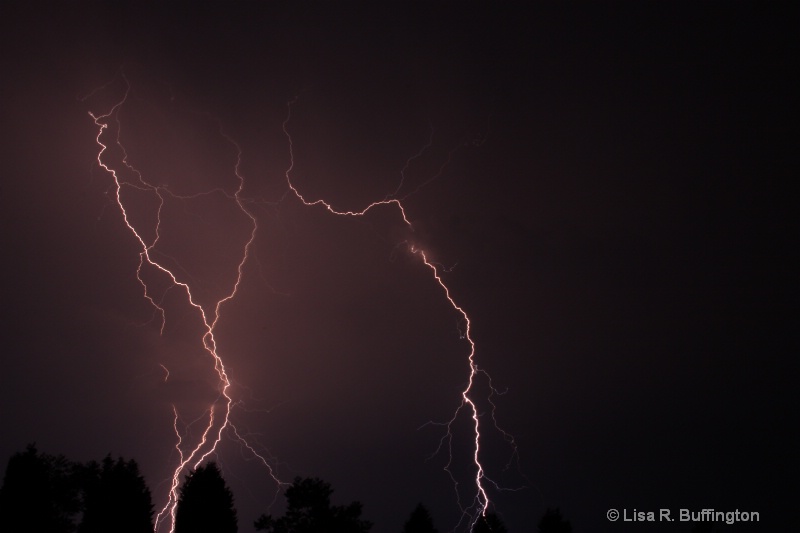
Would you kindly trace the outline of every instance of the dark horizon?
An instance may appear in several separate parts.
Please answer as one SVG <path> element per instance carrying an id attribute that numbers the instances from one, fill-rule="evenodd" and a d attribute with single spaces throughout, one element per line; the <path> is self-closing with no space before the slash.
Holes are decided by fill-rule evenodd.
<path id="1" fill-rule="evenodd" d="M 156 255 L 189 283 L 207 310 L 230 290 L 253 217 L 258 226 L 236 298 L 225 304 L 214 336 L 230 378 L 236 428 L 271 463 L 281 480 L 316 476 L 332 484 L 334 504 L 361 501 L 375 533 L 398 532 L 418 502 L 427 505 L 441 533 L 459 524 L 458 502 L 473 493 L 468 409 L 454 423 L 452 481 L 445 470 L 447 453 L 434 453 L 469 381 L 469 345 L 463 319 L 416 250 L 422 250 L 469 319 L 477 366 L 491 376 L 494 395 L 481 371 L 471 395 L 485 431 L 480 457 L 492 506 L 512 533 L 532 531 L 547 508 L 559 507 L 576 531 L 689 531 L 690 522 L 644 524 L 607 520 L 608 509 L 645 512 L 678 509 L 759 512 L 761 523 L 728 525 L 740 532 L 795 527 L 797 379 L 793 331 L 799 292 L 792 259 L 799 228 L 789 185 L 797 175 L 798 134 L 790 108 L 797 94 L 796 19 L 781 3 L 619 3 L 595 5 L 386 4 L 235 5 L 4 4 L 2 8 L 2 231 L 5 289 L 2 464 L 27 444 L 80 461 L 119 455 L 137 460 L 160 511 L 176 462 L 173 405 L 182 431 L 219 399 L 219 386 L 195 310 L 152 268 L 143 277 L 166 312 L 165 325 L 135 277 L 141 246 L 125 226 L 113 196 L 113 180 L 98 164 L 97 118 L 131 91 L 117 118 L 128 159 L 149 183 L 169 191 Z M 233 490 L 243 533 L 262 512 L 282 513 L 280 490 L 251 453 L 227 433 L 213 457 Z M 147 239 L 154 239 L 155 196 L 129 189 L 130 214 Z M 341 217 L 302 202 L 286 183 L 310 201 L 324 200 L 340 211 L 362 211 L 370 202 L 399 197 L 410 225 L 404 223 L 396 204 L 383 205 L 360 217 Z M 242 210 L 235 204 L 237 149 L 240 159 Z M 107 151 L 108 162 L 122 169 L 122 151 Z M 198 421 L 186 439 L 200 435 Z"/>

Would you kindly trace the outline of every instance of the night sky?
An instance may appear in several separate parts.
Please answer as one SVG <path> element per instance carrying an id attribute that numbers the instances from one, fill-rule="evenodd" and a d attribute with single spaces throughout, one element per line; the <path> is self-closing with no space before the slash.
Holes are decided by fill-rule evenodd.
<path id="1" fill-rule="evenodd" d="M 469 315 L 477 365 L 492 376 L 493 396 L 481 374 L 473 391 L 485 437 L 480 456 L 488 476 L 510 492 L 489 487 L 489 499 L 512 533 L 531 532 L 547 507 L 559 507 L 576 532 L 690 531 L 691 523 L 609 523 L 607 509 L 758 511 L 761 524 L 716 524 L 719 532 L 799 529 L 797 438 L 797 197 L 790 187 L 797 177 L 798 14 L 775 3 L 714 2 L 505 5 L 446 3 L 331 3 L 137 6 L 122 3 L 40 4 L 0 3 L 0 180 L 3 300 L 0 462 L 34 441 L 41 451 L 83 461 L 111 455 L 136 459 L 161 509 L 176 461 L 173 405 L 188 439 L 199 437 L 205 411 L 219 393 L 212 360 L 202 348 L 200 320 L 181 292 L 151 270 L 142 275 L 166 311 L 165 326 L 135 277 L 141 246 L 123 223 L 110 175 L 98 166 L 98 128 L 88 113 L 105 114 L 131 88 L 118 116 L 128 160 L 148 182 L 176 194 L 164 205 L 158 253 L 207 307 L 230 292 L 252 223 L 229 197 L 237 188 L 235 142 L 241 149 L 242 198 L 259 225 L 235 300 L 226 303 L 214 333 L 232 383 L 233 423 L 287 482 L 297 475 L 321 477 L 334 487 L 334 504 L 360 500 L 375 533 L 398 532 L 418 501 L 429 507 L 440 532 L 459 525 L 458 493 L 469 504 L 471 437 L 465 410 L 453 423 L 453 482 L 445 471 L 448 443 L 435 455 L 470 375 L 464 322 L 413 248 L 424 250 L 439 267 L 454 300 Z M 252 454 L 226 432 L 214 458 L 233 490 L 243 533 L 262 512 L 283 513 L 280 490 Z M 411 230 L 393 204 L 376 208 L 362 217 L 340 217 L 302 204 L 286 184 L 293 154 L 292 182 L 308 201 L 323 199 L 339 210 L 362 210 L 374 200 L 402 197 Z M 129 191 L 133 219 L 152 240 L 156 210 L 152 195 Z M 108 152 L 108 163 L 121 166 L 121 154 Z"/>

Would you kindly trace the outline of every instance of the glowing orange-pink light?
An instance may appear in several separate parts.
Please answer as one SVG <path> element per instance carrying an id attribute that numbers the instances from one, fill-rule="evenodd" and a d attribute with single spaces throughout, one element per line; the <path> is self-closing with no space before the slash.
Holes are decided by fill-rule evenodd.
<path id="1" fill-rule="evenodd" d="M 165 195 L 181 199 L 189 198 L 172 194 L 166 187 L 152 185 L 145 180 L 139 171 L 129 163 L 127 154 L 120 140 L 121 123 L 119 117 L 119 111 L 126 102 L 130 91 L 130 85 L 125 77 L 126 93 L 107 113 L 98 115 L 89 113 L 99 129 L 95 140 L 100 148 L 96 161 L 112 177 L 114 184 L 114 198 L 126 226 L 141 246 L 136 276 L 143 288 L 144 296 L 162 316 L 161 330 L 163 334 L 166 318 L 166 312 L 149 293 L 147 284 L 142 277 L 142 268 L 147 264 L 166 274 L 174 286 L 182 288 L 189 304 L 198 311 L 204 330 L 202 337 L 203 347 L 214 360 L 214 367 L 221 383 L 220 394 L 223 399 L 221 422 L 214 433 L 216 402 L 209 407 L 207 425 L 199 440 L 190 452 L 185 453 L 181 447 L 183 438 L 177 428 L 178 410 L 173 407 L 175 419 L 174 426 L 177 439 L 176 447 L 180 460 L 174 472 L 167 502 L 156 517 L 155 528 L 156 532 L 169 514 L 171 522 L 169 531 L 174 531 L 176 509 L 178 498 L 177 490 L 180 474 L 191 464 L 195 469 L 211 454 L 215 452 L 225 430 L 233 426 L 230 419 L 233 401 L 229 393 L 231 385 L 224 363 L 218 352 L 214 332 L 221 315 L 222 306 L 236 296 L 258 227 L 256 218 L 245 206 L 241 196 L 245 181 L 240 173 L 241 151 L 237 143 L 221 132 L 222 136 L 236 148 L 237 156 L 234 171 L 239 184 L 234 194 L 225 196 L 233 199 L 241 211 L 252 223 L 250 233 L 237 268 L 237 277 L 230 292 L 218 301 L 210 312 L 197 302 L 188 283 L 179 280 L 174 272 L 153 258 L 151 253 L 160 238 L 161 216 Z M 159 200 L 155 229 L 155 236 L 149 244 L 130 220 L 129 214 L 121 194 L 123 185 L 153 193 Z M 137 176 L 138 183 L 122 182 L 116 169 L 106 162 L 103 157 L 108 148 L 103 139 L 112 119 L 116 124 L 117 133 L 114 142 L 123 154 L 122 163 L 126 168 Z M 233 429 L 234 436 L 267 466 L 273 478 L 280 485 L 267 461 Z M 165 381 L 169 376 L 169 371 L 162 365 L 167 374 Z"/>
<path id="2" fill-rule="evenodd" d="M 475 502 L 478 512 L 471 514 L 470 510 L 473 506 L 464 507 L 461 503 L 456 481 L 452 474 L 449 460 L 445 468 L 456 486 L 456 497 L 462 512 L 462 519 L 468 518 L 471 530 L 481 515 L 485 515 L 490 505 L 490 501 L 483 482 L 485 478 L 484 469 L 480 459 L 480 421 L 477 406 L 469 395 L 473 388 L 474 381 L 478 372 L 485 373 L 477 367 L 474 359 L 476 347 L 471 335 L 471 321 L 464 309 L 456 303 L 451 295 L 450 290 L 441 277 L 438 266 L 430 260 L 424 251 L 414 246 L 410 246 L 410 251 L 421 258 L 423 262 L 431 271 L 436 281 L 440 286 L 450 304 L 461 316 L 465 324 L 464 336 L 470 345 L 468 360 L 469 364 L 469 375 L 468 384 L 461 394 L 462 399 L 451 420 L 446 423 L 447 433 L 444 438 L 452 438 L 451 428 L 462 408 L 468 406 L 473 423 L 474 437 L 473 460 L 476 472 L 475 479 Z M 382 200 L 372 202 L 360 211 L 339 211 L 323 199 L 307 200 L 293 184 L 291 178 L 294 162 L 293 142 L 288 127 L 291 117 L 291 109 L 295 101 L 291 100 L 288 105 L 288 114 L 282 125 L 283 131 L 288 140 L 290 163 L 285 175 L 288 187 L 305 206 L 321 206 L 334 215 L 345 216 L 362 216 L 372 209 L 384 205 L 395 205 L 399 211 L 402 219 L 408 228 L 413 229 L 401 200 L 394 197 L 404 185 L 405 172 L 413 160 L 419 157 L 432 143 L 432 130 L 428 143 L 416 154 L 409 159 L 401 172 L 401 181 L 395 191 Z M 448 153 L 447 160 L 443 163 L 438 172 L 411 192 L 402 198 L 405 199 L 438 177 L 449 163 L 456 148 Z"/>
<path id="3" fill-rule="evenodd" d="M 220 394 L 223 406 L 215 402 L 206 410 L 208 419 L 203 433 L 192 449 L 186 452 L 183 447 L 184 438 L 178 428 L 178 410 L 173 406 L 173 424 L 179 461 L 173 473 L 167 501 L 156 517 L 155 531 L 169 518 L 170 532 L 174 531 L 180 476 L 185 469 L 198 466 L 216 451 L 225 430 L 229 428 L 235 439 L 243 445 L 269 469 L 270 474 L 279 486 L 284 484 L 275 476 L 267 460 L 255 450 L 239 432 L 230 419 L 234 403 L 229 391 L 231 384 L 223 360 L 219 354 L 214 333 L 224 304 L 235 298 L 243 277 L 243 271 L 258 229 L 257 219 L 245 206 L 242 194 L 245 181 L 240 173 L 241 151 L 239 145 L 221 130 L 220 134 L 236 149 L 235 175 L 239 185 L 233 194 L 217 189 L 190 196 L 174 195 L 166 186 L 156 186 L 148 183 L 137 169 L 128 162 L 128 157 L 120 139 L 121 126 L 119 111 L 129 98 L 130 86 L 125 76 L 126 93 L 107 113 L 99 115 L 89 113 L 98 129 L 96 141 L 100 148 L 96 158 L 97 162 L 113 179 L 115 202 L 128 229 L 140 245 L 139 259 L 135 274 L 142 287 L 144 296 L 161 316 L 161 330 L 163 334 L 167 313 L 150 294 L 147 284 L 142 277 L 142 269 L 146 264 L 166 274 L 174 286 L 182 289 L 189 304 L 197 310 L 203 325 L 202 343 L 205 350 L 212 358 L 221 385 Z M 177 199 L 185 199 L 214 192 L 220 192 L 236 203 L 241 212 L 249 218 L 252 226 L 237 267 L 237 276 L 229 293 L 217 301 L 209 311 L 196 301 L 189 283 L 180 280 L 177 274 L 153 258 L 151 253 L 160 239 L 161 215 L 166 196 Z M 440 274 L 441 266 L 431 261 L 425 251 L 410 245 L 410 252 L 420 257 L 424 265 L 429 268 L 451 306 L 461 317 L 465 325 L 463 336 L 469 344 L 468 364 L 469 368 L 468 385 L 461 391 L 461 402 L 450 420 L 442 425 L 446 426 L 447 432 L 440 442 L 439 450 L 446 439 L 452 456 L 452 427 L 462 409 L 466 407 L 473 422 L 473 445 L 472 458 L 475 470 L 475 488 L 474 503 L 466 507 L 461 504 L 458 484 L 450 469 L 450 459 L 444 467 L 456 485 L 456 496 L 463 518 L 469 520 L 471 530 L 481 515 L 486 513 L 490 504 L 484 481 L 493 482 L 485 476 L 485 471 L 480 460 L 481 427 L 478 409 L 470 394 L 479 373 L 489 378 L 490 390 L 494 393 L 488 374 L 477 366 L 475 359 L 476 347 L 471 335 L 471 321 L 465 310 L 456 303 Z M 404 186 L 405 172 L 413 160 L 421 156 L 432 144 L 433 130 L 427 144 L 416 154 L 408 159 L 401 173 L 401 180 L 394 192 L 358 211 L 339 211 L 322 199 L 311 201 L 306 199 L 290 180 L 294 165 L 293 141 L 288 129 L 293 101 L 288 103 L 288 114 L 282 125 L 288 144 L 290 163 L 284 174 L 288 188 L 305 206 L 322 206 L 332 214 L 342 216 L 362 216 L 375 207 L 394 204 L 407 227 L 413 229 L 403 204 L 404 200 L 441 175 L 456 149 L 451 150 L 438 172 L 402 198 L 396 197 Z M 153 239 L 148 243 L 131 221 L 121 194 L 123 185 L 154 194 L 159 201 Z M 137 179 L 137 183 L 123 182 L 114 167 L 103 159 L 109 145 L 104 143 L 104 137 L 112 121 L 116 123 L 115 145 L 123 154 L 121 162 Z M 516 447 L 512 437 L 498 427 L 494 418 L 494 404 L 490 396 L 491 415 L 496 427 L 511 444 L 516 455 Z M 166 374 L 165 381 L 169 379 L 169 370 L 161 364 Z M 215 415 L 217 410 L 221 411 L 220 422 Z"/>

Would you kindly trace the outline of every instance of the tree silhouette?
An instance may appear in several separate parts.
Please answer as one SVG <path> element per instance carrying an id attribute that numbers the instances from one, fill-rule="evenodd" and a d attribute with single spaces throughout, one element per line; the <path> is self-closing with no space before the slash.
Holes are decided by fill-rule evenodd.
<path id="1" fill-rule="evenodd" d="M 437 529 L 434 527 L 432 518 L 428 510 L 421 502 L 412 512 L 409 518 L 406 522 L 403 529 L 403 533 L 438 533 Z"/>
<path id="2" fill-rule="evenodd" d="M 3 531 L 9 533 L 38 531 L 52 533 L 72 533 L 75 529 L 73 517 L 80 511 L 80 503 L 77 479 L 75 475 L 75 465 L 63 456 L 53 456 L 39 453 L 34 444 L 29 444 L 25 451 L 14 455 L 9 459 L 0 493 L 0 511 L 4 520 Z"/>
<path id="3" fill-rule="evenodd" d="M 222 533 L 236 533 L 238 529 L 236 513 L 233 503 L 233 496 L 231 491 L 227 486 L 218 468 L 213 461 L 204 466 L 201 466 L 187 475 L 181 490 L 176 513 L 175 533 L 203 533 L 207 532 Z"/>
<path id="4" fill-rule="evenodd" d="M 287 500 L 287 508 L 284 516 L 276 519 L 269 515 L 264 514 L 255 523 L 255 529 L 274 533 L 368 533 L 372 526 L 370 522 L 361 519 L 362 506 L 360 502 L 354 502 L 347 506 L 330 506 L 330 497 L 333 491 L 329 484 L 317 478 L 302 479 L 298 476 L 284 494 Z"/>
<path id="5" fill-rule="evenodd" d="M 541 533 L 572 533 L 572 528 L 570 522 L 563 519 L 559 508 L 554 509 L 548 508 L 538 524 L 538 531 Z"/>
<path id="6" fill-rule="evenodd" d="M 78 528 L 78 533 L 101 533 L 109 531 L 120 533 L 149 533 L 153 531 L 153 507 L 150 493 L 134 459 L 126 462 L 121 457 L 115 462 L 108 456 L 102 461 L 102 466 L 93 461 L 83 467 L 81 476 L 84 496 L 84 509 L 82 522 Z"/>
<path id="7" fill-rule="evenodd" d="M 479 517 L 472 530 L 472 533 L 508 533 L 508 531 L 501 519 L 494 513 L 489 512 Z"/>

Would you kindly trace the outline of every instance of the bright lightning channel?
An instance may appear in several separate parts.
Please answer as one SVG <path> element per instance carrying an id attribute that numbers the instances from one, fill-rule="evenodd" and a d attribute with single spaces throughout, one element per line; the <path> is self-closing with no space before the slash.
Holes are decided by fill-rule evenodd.
<path id="1" fill-rule="evenodd" d="M 238 144 L 220 129 L 220 135 L 236 149 L 234 172 L 239 184 L 233 194 L 217 189 L 189 196 L 175 195 L 166 186 L 150 184 L 128 160 L 127 152 L 121 142 L 122 125 L 119 114 L 129 98 L 131 87 L 127 78 L 122 74 L 125 85 L 124 96 L 104 114 L 89 113 L 97 128 L 96 142 L 99 148 L 96 159 L 98 165 L 112 177 L 115 203 L 129 232 L 135 237 L 140 249 L 136 276 L 143 289 L 143 294 L 160 316 L 162 334 L 166 323 L 166 311 L 154 298 L 142 276 L 143 268 L 153 268 L 165 274 L 171 280 L 171 286 L 181 288 L 188 303 L 196 310 L 203 327 L 202 345 L 213 361 L 220 385 L 220 398 L 212 404 L 201 418 L 207 419 L 204 431 L 191 448 L 184 445 L 185 436 L 178 429 L 179 413 L 173 405 L 173 426 L 179 460 L 172 476 L 167 501 L 156 516 L 155 531 L 168 522 L 170 533 L 174 533 L 180 476 L 185 470 L 199 466 L 208 456 L 215 452 L 226 430 L 266 466 L 270 475 L 279 487 L 286 484 L 278 479 L 268 461 L 254 449 L 240 433 L 230 419 L 234 402 L 229 393 L 231 383 L 217 345 L 215 332 L 224 304 L 234 299 L 242 281 L 243 271 L 258 230 L 258 220 L 245 205 L 246 201 L 242 196 L 245 181 L 240 171 L 242 153 Z M 198 302 L 188 281 L 183 281 L 176 272 L 154 258 L 153 251 L 160 239 L 161 215 L 166 199 L 184 200 L 218 191 L 234 203 L 250 222 L 250 233 L 237 266 L 237 276 L 228 293 L 208 308 Z M 434 455 L 446 444 L 451 456 L 444 468 L 454 482 L 456 497 L 462 516 L 456 528 L 466 519 L 471 530 L 482 515 L 486 514 L 491 504 L 485 483 L 501 488 L 487 476 L 481 460 L 481 419 L 477 405 L 471 396 L 479 373 L 489 381 L 491 420 L 513 449 L 512 457 L 517 455 L 515 440 L 497 425 L 494 414 L 495 407 L 491 395 L 495 393 L 489 375 L 475 362 L 476 346 L 472 336 L 472 323 L 466 311 L 456 302 L 441 275 L 443 267 L 432 261 L 424 250 L 409 244 L 409 251 L 420 258 L 442 290 L 448 302 L 460 316 L 465 326 L 461 336 L 469 343 L 468 366 L 468 383 L 461 393 L 461 401 L 450 420 L 441 424 L 447 429 Z M 414 159 L 418 158 L 432 145 L 433 127 L 426 145 L 407 161 L 401 172 L 401 179 L 396 189 L 382 200 L 372 202 L 360 211 L 340 211 L 323 199 L 307 200 L 290 179 L 295 165 L 293 142 L 289 127 L 294 99 L 287 104 L 288 112 L 282 128 L 287 139 L 290 163 L 284 174 L 289 189 L 306 207 L 321 206 L 333 215 L 358 217 L 379 206 L 394 206 L 407 227 L 413 231 L 413 226 L 408 218 L 403 201 L 440 176 L 449 163 L 456 149 L 451 150 L 438 172 L 403 197 L 396 197 L 404 185 L 406 171 Z M 462 505 L 458 484 L 451 470 L 453 441 L 452 426 L 465 408 L 472 421 L 472 460 L 475 472 L 472 504 Z M 132 222 L 122 194 L 125 187 L 152 194 L 158 200 L 153 240 L 146 240 L 141 229 Z M 116 167 L 108 161 L 107 151 L 112 144 L 122 155 Z M 124 168 L 136 180 L 126 180 L 120 177 Z M 165 382 L 169 377 L 169 370 L 160 364 L 165 372 Z M 106 86 L 94 90 L 93 94 Z"/>
<path id="2" fill-rule="evenodd" d="M 173 405 L 174 419 L 173 426 L 177 440 L 175 447 L 180 460 L 173 473 L 167 501 L 156 517 L 154 527 L 155 532 L 168 520 L 170 533 L 174 533 L 180 475 L 186 468 L 197 468 L 210 454 L 215 453 L 224 432 L 229 428 L 235 439 L 249 449 L 266 467 L 278 486 L 284 485 L 276 476 L 266 459 L 255 450 L 240 434 L 231 420 L 233 400 L 229 393 L 231 385 L 223 360 L 218 350 L 215 332 L 224 304 L 235 298 L 241 282 L 244 268 L 258 229 L 256 217 L 248 210 L 241 195 L 244 185 L 244 179 L 240 172 L 241 150 L 238 144 L 220 130 L 220 134 L 236 149 L 234 173 L 238 181 L 238 186 L 233 194 L 221 192 L 235 203 L 239 209 L 250 221 L 251 226 L 248 239 L 243 248 L 237 267 L 237 277 L 228 293 L 207 309 L 197 301 L 188 282 L 181 280 L 175 272 L 154 258 L 152 253 L 160 238 L 161 216 L 166 197 L 183 200 L 199 196 L 181 196 L 171 193 L 167 187 L 150 184 L 135 167 L 128 162 L 128 156 L 120 137 L 122 128 L 119 113 L 129 98 L 131 86 L 124 74 L 125 90 L 123 97 L 105 114 L 89 113 L 98 129 L 96 140 L 99 147 L 96 161 L 113 179 L 114 199 L 126 226 L 139 244 L 140 250 L 136 277 L 143 288 L 144 296 L 161 315 L 161 331 L 163 335 L 166 318 L 166 312 L 151 295 L 147 284 L 142 277 L 142 268 L 152 267 L 168 276 L 173 286 L 182 289 L 189 304 L 197 311 L 203 327 L 202 342 L 205 351 L 212 357 L 220 385 L 220 398 L 207 409 L 207 424 L 201 436 L 188 452 L 182 446 L 184 438 L 178 430 L 178 411 Z M 154 195 L 158 203 L 154 237 L 149 242 L 142 236 L 144 232 L 131 221 L 122 193 L 124 186 Z M 104 156 L 112 143 L 122 152 L 121 165 L 136 177 L 136 181 L 127 181 L 120 177 L 123 168 L 115 168 Z M 105 139 L 112 134 L 112 126 L 117 134 L 110 140 Z M 221 399 L 222 406 L 216 403 Z"/>
<path id="3" fill-rule="evenodd" d="M 491 394 L 497 393 L 492 386 L 490 376 L 478 366 L 475 360 L 476 346 L 471 334 L 471 321 L 467 313 L 454 299 L 449 288 L 442 278 L 440 271 L 445 269 L 431 260 L 424 250 L 414 245 L 409 245 L 409 251 L 420 258 L 430 270 L 435 280 L 441 288 L 448 302 L 461 317 L 465 326 L 462 336 L 469 344 L 468 364 L 469 368 L 468 384 L 461 392 L 461 401 L 450 420 L 443 424 L 447 431 L 433 455 L 437 455 L 446 440 L 450 452 L 448 461 L 444 468 L 454 483 L 457 501 L 462 514 L 456 530 L 466 518 L 469 523 L 469 531 L 473 529 L 480 517 L 486 514 L 491 503 L 485 487 L 485 481 L 500 489 L 499 485 L 487 477 L 480 459 L 481 445 L 481 423 L 478 408 L 471 397 L 477 376 L 480 374 L 488 378 Z M 394 192 L 387 195 L 384 199 L 372 202 L 360 211 L 344 211 L 335 209 L 332 205 L 323 199 L 309 200 L 298 190 L 292 181 L 291 176 L 295 163 L 292 137 L 289 128 L 292 107 L 297 99 L 288 102 L 287 116 L 281 126 L 288 142 L 290 163 L 285 173 L 287 185 L 297 198 L 306 206 L 321 206 L 333 215 L 359 217 L 380 206 L 395 206 L 408 229 L 413 231 L 413 226 L 408 218 L 403 201 L 440 176 L 450 161 L 453 154 L 458 148 L 452 149 L 436 174 L 429 178 L 415 189 L 401 198 L 396 197 L 404 184 L 406 171 L 413 160 L 419 157 L 432 145 L 433 133 L 432 126 L 428 143 L 416 154 L 408 159 L 401 172 L 401 180 Z M 473 504 L 464 506 L 461 502 L 458 484 L 451 470 L 452 458 L 453 425 L 463 409 L 467 410 L 472 421 L 473 433 L 472 459 L 475 471 Z M 494 415 L 495 405 L 490 395 L 488 399 L 491 409 L 491 416 L 495 427 L 503 436 L 513 449 L 513 457 L 517 454 L 516 445 L 512 436 L 498 426 Z"/>

